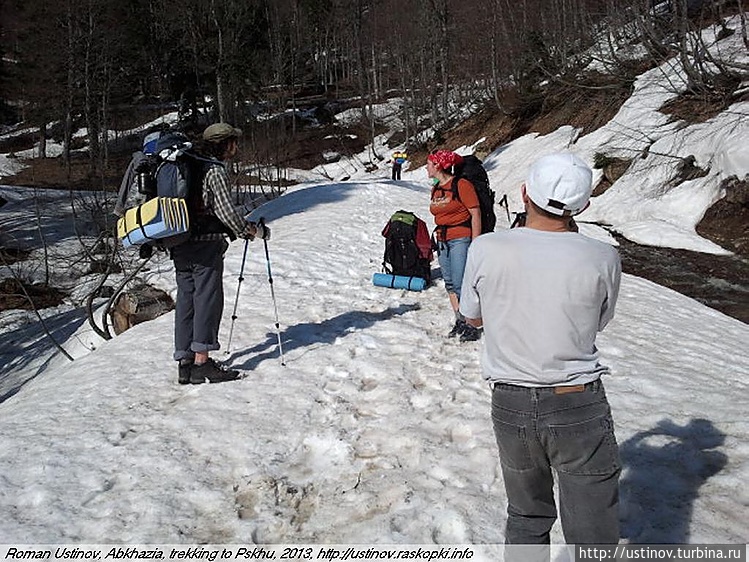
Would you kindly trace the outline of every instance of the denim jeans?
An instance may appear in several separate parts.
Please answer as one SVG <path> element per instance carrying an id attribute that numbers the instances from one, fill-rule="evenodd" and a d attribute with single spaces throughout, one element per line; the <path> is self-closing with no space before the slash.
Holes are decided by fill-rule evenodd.
<path id="1" fill-rule="evenodd" d="M 176 361 L 193 357 L 195 352 L 205 352 L 219 349 L 218 335 L 224 304 L 223 281 L 223 258 L 228 245 L 223 239 L 215 241 L 188 241 L 172 249 L 172 255 L 176 272 L 177 292 L 175 311 L 174 341 L 175 349 L 173 357 Z"/>
<path id="2" fill-rule="evenodd" d="M 492 400 L 492 416 L 508 501 L 508 515 L 505 539 L 507 544 L 549 544 L 550 531 L 557 517 L 553 488 L 553 468 L 557 474 L 559 489 L 559 508 L 564 539 L 570 544 L 617 544 L 619 539 L 618 500 L 618 481 L 621 468 L 610 409 L 602 383 L 598 380 L 587 384 L 581 392 L 558 394 L 553 387 L 531 388 L 502 384 L 495 385 Z"/>
<path id="3" fill-rule="evenodd" d="M 471 242 L 471 237 L 466 237 L 445 241 L 441 241 L 437 243 L 438 260 L 447 293 L 454 293 L 460 298 L 462 283 L 467 257 L 468 249 Z"/>

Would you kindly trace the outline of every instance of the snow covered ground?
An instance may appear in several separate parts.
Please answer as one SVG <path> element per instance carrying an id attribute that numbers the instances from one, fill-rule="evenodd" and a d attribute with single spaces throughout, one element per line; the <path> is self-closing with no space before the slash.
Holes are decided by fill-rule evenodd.
<path id="1" fill-rule="evenodd" d="M 94 335 L 80 311 L 66 305 L 44 312 L 51 330 L 75 361 L 71 363 L 54 349 L 30 314 L 14 310 L 0 314 L 0 543 L 360 543 L 438 544 L 502 543 L 506 503 L 490 419 L 489 389 L 482 379 L 478 359 L 481 342 L 463 344 L 444 338 L 452 320 L 441 282 L 421 293 L 377 288 L 370 279 L 379 270 L 384 243 L 379 231 L 398 208 L 414 211 L 429 222 L 427 181 L 423 168 L 404 172 L 404 182 L 389 182 L 385 163 L 378 174 L 364 174 L 361 158 L 325 166 L 327 177 L 350 176 L 349 182 L 320 182 L 320 169 L 300 178 L 310 180 L 259 209 L 274 231 L 269 247 L 286 366 L 281 366 L 265 257 L 261 243 L 250 243 L 231 346 L 216 355 L 248 373 L 243 380 L 219 385 L 179 386 L 171 356 L 173 313 L 140 325 L 107 342 Z M 749 326 L 648 281 L 625 275 L 616 317 L 599 339 L 603 361 L 613 369 L 606 381 L 625 467 L 621 484 L 623 541 L 633 543 L 749 543 L 749 423 L 746 418 L 749 377 Z M 485 160 L 498 198 L 507 193 L 511 210 L 520 210 L 519 187 L 532 159 L 565 147 L 591 161 L 595 152 L 632 157 L 652 141 L 648 158 L 636 161 L 630 170 L 580 218 L 607 223 L 637 241 L 718 253 L 724 251 L 694 233 L 694 224 L 719 193 L 722 178 L 749 174 L 749 103 L 738 104 L 705 124 L 683 128 L 667 122 L 654 108 L 676 93 L 665 91 L 660 80 L 671 68 L 641 76 L 632 97 L 608 126 L 582 138 L 569 126 L 544 137 L 530 134 L 498 149 Z M 31 224 L 36 207 L 25 190 L 3 188 L 2 225 Z M 227 254 L 225 276 L 226 302 L 221 338 L 226 346 L 244 244 L 235 241 Z M 676 169 L 665 152 L 681 158 L 693 154 L 709 175 L 667 190 Z M 161 257 L 142 277 L 175 294 L 171 263 Z M 43 227 L 62 255 L 72 238 L 59 221 Z M 582 223 L 583 233 L 610 241 L 603 228 Z M 498 208 L 499 228 L 506 228 L 504 211 Z M 554 527 L 553 541 L 563 543 L 561 529 Z"/>
<path id="2" fill-rule="evenodd" d="M 178 386 L 171 356 L 173 313 L 137 326 L 110 341 L 99 341 L 76 310 L 49 319 L 75 362 L 54 353 L 34 322 L 0 335 L 3 431 L 0 440 L 0 534 L 5 542 L 64 543 L 497 543 L 502 541 L 505 503 L 489 412 L 489 391 L 478 370 L 479 343 L 461 344 L 444 337 L 452 322 L 441 283 L 421 293 L 373 287 L 370 276 L 379 269 L 383 243 L 380 230 L 392 212 L 404 207 L 425 216 L 429 190 L 420 183 L 382 181 L 302 186 L 261 209 L 274 232 L 269 246 L 286 366 L 281 366 L 262 244 L 251 242 L 230 351 L 218 354 L 249 374 L 238 382 L 192 387 Z M 622 480 L 623 534 L 632 543 L 745 543 L 748 539 L 749 424 L 746 420 L 749 326 L 640 278 L 625 276 L 617 317 L 599 339 L 603 358 L 614 373 L 606 380 L 626 468 Z M 227 308 L 221 337 L 226 342 L 244 244 L 231 246 L 226 263 Z M 147 274 L 151 281 L 174 292 L 170 262 L 163 260 Z M 560 530 L 555 528 L 554 542 L 563 542 Z"/>

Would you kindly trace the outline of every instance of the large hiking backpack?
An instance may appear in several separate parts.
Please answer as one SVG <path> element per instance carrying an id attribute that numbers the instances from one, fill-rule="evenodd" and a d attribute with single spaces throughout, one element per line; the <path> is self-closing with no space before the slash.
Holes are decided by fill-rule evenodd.
<path id="1" fill-rule="evenodd" d="M 213 161 L 199 156 L 191 151 L 192 146 L 187 137 L 179 133 L 164 133 L 156 142 L 153 155 L 146 155 L 136 168 L 136 184 L 141 195 L 147 200 L 134 208 L 127 210 L 118 223 L 118 234 L 125 247 L 147 243 L 164 249 L 174 247 L 189 239 L 193 234 L 207 232 L 226 232 L 225 226 L 215 217 L 207 215 L 203 204 L 202 185 L 206 173 Z"/>
<path id="2" fill-rule="evenodd" d="M 383 269 L 386 273 L 398 276 L 413 277 L 419 277 L 429 283 L 431 278 L 430 264 L 433 257 L 430 237 L 426 223 L 411 212 L 400 210 L 393 214 L 383 229 L 382 234 L 386 239 L 383 261 Z"/>
<path id="3" fill-rule="evenodd" d="M 493 232 L 496 224 L 496 215 L 494 210 L 495 196 L 495 192 L 490 188 L 488 176 L 481 160 L 474 155 L 462 156 L 462 163 L 454 166 L 454 179 L 451 186 L 453 199 L 459 200 L 458 185 L 458 179 L 465 179 L 471 182 L 475 189 L 479 201 L 482 223 L 482 228 L 481 233 Z"/>
<path id="4" fill-rule="evenodd" d="M 187 199 L 198 191 L 202 184 L 203 176 L 204 160 L 191 152 L 192 145 L 182 133 L 167 133 L 158 139 L 155 149 L 157 160 L 157 167 L 155 171 L 156 193 L 157 197 L 175 197 Z"/>

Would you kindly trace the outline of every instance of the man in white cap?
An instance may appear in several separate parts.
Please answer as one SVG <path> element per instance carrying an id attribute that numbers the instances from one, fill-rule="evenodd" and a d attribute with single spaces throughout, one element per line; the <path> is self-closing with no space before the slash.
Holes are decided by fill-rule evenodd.
<path id="1" fill-rule="evenodd" d="M 611 246 L 577 233 L 572 218 L 588 206 L 592 187 L 592 171 L 574 154 L 560 153 L 542 157 L 532 165 L 521 195 L 528 215 L 525 227 L 479 236 L 469 249 L 459 310 L 470 324 L 484 327 L 485 343 L 482 358 L 483 374 L 492 387 L 492 418 L 508 500 L 508 514 L 505 537 L 507 545 L 550 544 L 550 530 L 557 517 L 553 488 L 553 469 L 557 474 L 561 522 L 565 538 L 569 544 L 616 544 L 619 538 L 618 501 L 619 455 L 609 406 L 600 377 L 609 370 L 600 363 L 595 336 L 612 319 L 619 290 L 621 267 L 617 251 Z"/>

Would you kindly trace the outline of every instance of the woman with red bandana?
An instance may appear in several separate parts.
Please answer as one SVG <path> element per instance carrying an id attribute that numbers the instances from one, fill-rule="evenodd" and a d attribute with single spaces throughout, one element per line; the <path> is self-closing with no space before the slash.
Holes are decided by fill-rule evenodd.
<path id="1" fill-rule="evenodd" d="M 430 209 L 436 225 L 435 234 L 438 258 L 447 293 L 456 319 L 448 337 L 460 336 L 460 341 L 474 341 L 480 338 L 481 333 L 479 329 L 467 324 L 459 312 L 460 295 L 468 248 L 472 240 L 481 234 L 481 216 L 478 198 L 473 185 L 468 180 L 455 178 L 454 167 L 462 163 L 463 158 L 455 152 L 444 150 L 437 150 L 427 157 L 427 174 L 431 181 L 432 187 Z"/>

